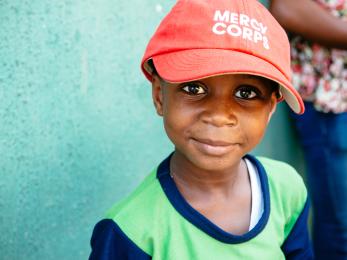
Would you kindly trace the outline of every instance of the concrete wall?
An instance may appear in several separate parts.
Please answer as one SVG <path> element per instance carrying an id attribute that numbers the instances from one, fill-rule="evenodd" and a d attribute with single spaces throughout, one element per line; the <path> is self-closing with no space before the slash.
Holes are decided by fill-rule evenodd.
<path id="1" fill-rule="evenodd" d="M 166 138 L 160 118 L 155 115 L 151 99 L 149 84 L 140 72 L 139 63 L 147 41 L 160 20 L 174 2 L 173 0 L 58 0 L 0 0 L 0 233 L 0 259 L 46 259 L 86 259 L 89 252 L 89 241 L 93 226 L 112 204 L 130 192 L 152 168 L 172 150 L 172 146 Z M 279 112 L 273 120 L 265 140 L 255 152 L 290 162 L 301 168 L 301 154 L 296 145 L 287 116 L 285 106 L 281 106 Z"/>

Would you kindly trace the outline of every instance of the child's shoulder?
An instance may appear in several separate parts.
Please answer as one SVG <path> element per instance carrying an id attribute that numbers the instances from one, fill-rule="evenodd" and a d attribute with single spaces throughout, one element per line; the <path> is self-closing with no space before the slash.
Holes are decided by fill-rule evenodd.
<path id="1" fill-rule="evenodd" d="M 301 190 L 306 192 L 305 185 L 303 179 L 299 173 L 292 166 L 285 162 L 272 159 L 264 157 L 256 157 L 260 162 L 264 168 L 267 174 L 269 180 L 269 184 L 275 185 L 279 187 L 285 187 L 289 191 L 296 191 Z"/>
<path id="2" fill-rule="evenodd" d="M 117 222 L 122 220 L 131 218 L 133 216 L 138 216 L 136 215 L 144 216 L 147 212 L 151 212 L 147 209 L 151 208 L 158 203 L 158 201 L 162 199 L 160 195 L 161 193 L 160 183 L 158 181 L 156 177 L 156 170 L 153 170 L 139 185 L 139 186 L 126 197 L 112 206 L 106 213 L 106 218 L 115 220 Z"/>
<path id="3" fill-rule="evenodd" d="M 114 242 L 110 247 L 121 251 L 118 252 L 122 252 L 125 250 L 132 250 L 132 253 L 138 257 L 139 255 L 145 255 L 151 252 L 151 244 L 148 242 L 155 232 L 158 234 L 156 222 L 158 222 L 158 217 L 156 213 L 158 208 L 165 208 L 165 201 L 162 194 L 160 184 L 156 176 L 157 171 L 155 169 L 146 177 L 132 193 L 122 200 L 114 205 L 106 214 L 104 218 L 95 226 L 91 242 L 97 250 L 104 252 L 103 248 Z M 102 245 L 100 248 L 97 246 Z M 115 245 L 118 247 L 114 248 Z"/>
<path id="4" fill-rule="evenodd" d="M 108 225 L 108 230 L 115 230 L 118 236 L 124 236 L 129 239 L 145 252 L 151 252 L 151 246 L 148 242 L 153 235 L 160 233 L 160 225 L 157 223 L 161 221 L 159 212 L 170 212 L 169 204 L 163 192 L 159 181 L 157 177 L 157 171 L 156 169 L 151 172 L 129 196 L 117 203 L 106 213 L 104 220 L 106 220 Z"/>
<path id="5" fill-rule="evenodd" d="M 274 214 L 278 217 L 286 220 L 286 231 L 288 234 L 292 227 L 292 226 L 306 208 L 308 208 L 308 194 L 303 179 L 293 167 L 284 162 L 262 157 L 258 157 L 258 159 L 264 168 L 268 178 L 268 181 L 270 196 L 272 210 L 272 214 Z"/>

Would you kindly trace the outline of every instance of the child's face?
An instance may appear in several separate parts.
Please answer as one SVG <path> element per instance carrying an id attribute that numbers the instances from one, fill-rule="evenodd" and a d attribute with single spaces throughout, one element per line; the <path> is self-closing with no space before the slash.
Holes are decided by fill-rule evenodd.
<path id="1" fill-rule="evenodd" d="M 276 94 L 272 90 L 270 82 L 264 78 L 248 75 L 236 74 L 216 76 L 196 81 L 179 84 L 164 83 L 155 75 L 153 81 L 153 98 L 158 114 L 163 116 L 165 129 L 168 136 L 175 146 L 176 151 L 191 163 L 200 169 L 215 171 L 227 170 L 238 164 L 241 158 L 258 144 L 262 138 L 269 120 L 276 106 L 277 101 Z"/>

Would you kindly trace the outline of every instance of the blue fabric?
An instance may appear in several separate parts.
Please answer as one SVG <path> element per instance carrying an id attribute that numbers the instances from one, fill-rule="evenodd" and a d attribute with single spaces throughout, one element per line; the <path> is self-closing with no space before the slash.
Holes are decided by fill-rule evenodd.
<path id="1" fill-rule="evenodd" d="M 292 114 L 301 142 L 303 146 L 306 159 L 307 169 L 308 190 L 312 199 L 313 209 L 313 238 L 314 250 L 316 259 L 347 259 L 347 113 L 338 114 L 328 113 L 323 113 L 316 111 L 311 103 L 305 101 L 306 112 L 301 116 Z"/>
<path id="2" fill-rule="evenodd" d="M 307 223 L 309 211 L 309 201 L 307 200 L 304 208 L 287 238 L 281 248 L 285 255 L 287 260 L 304 260 L 313 259 L 313 254 L 310 241 L 307 227 Z"/>
<path id="3" fill-rule="evenodd" d="M 95 226 L 91 240 L 92 251 L 88 260 L 146 260 L 151 259 L 151 257 L 143 251 L 126 236 L 116 223 L 112 220 L 108 219 L 104 219 Z"/>

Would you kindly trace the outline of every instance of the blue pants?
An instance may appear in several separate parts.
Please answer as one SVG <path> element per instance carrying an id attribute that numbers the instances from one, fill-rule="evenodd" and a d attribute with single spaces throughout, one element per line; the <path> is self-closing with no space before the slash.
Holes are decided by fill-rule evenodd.
<path id="1" fill-rule="evenodd" d="M 347 259 L 347 113 L 340 114 L 326 113 L 319 112 L 314 109 L 312 103 L 305 102 L 306 112 L 301 116 L 293 115 L 294 120 L 305 155 L 307 167 L 307 175 L 308 189 L 312 200 L 313 208 L 313 242 L 316 259 L 326 259 L 330 260 L 339 259 Z"/>

